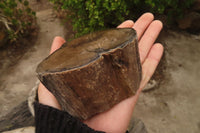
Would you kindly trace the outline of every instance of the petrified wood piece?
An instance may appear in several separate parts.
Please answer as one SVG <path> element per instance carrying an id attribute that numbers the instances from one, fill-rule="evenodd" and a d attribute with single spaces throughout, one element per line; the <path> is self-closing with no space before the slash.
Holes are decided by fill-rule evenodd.
<path id="1" fill-rule="evenodd" d="M 128 28 L 122 29 L 113 29 L 94 33 L 83 36 L 63 45 L 60 49 L 55 52 L 40 63 L 37 69 L 38 76 L 41 82 L 46 86 L 48 90 L 54 94 L 61 106 L 62 110 L 66 111 L 72 115 L 81 119 L 87 119 L 96 114 L 104 111 L 109 109 L 121 101 L 135 94 L 136 91 L 139 87 L 140 82 L 141 78 L 141 68 L 138 50 L 136 33 L 134 29 Z"/>

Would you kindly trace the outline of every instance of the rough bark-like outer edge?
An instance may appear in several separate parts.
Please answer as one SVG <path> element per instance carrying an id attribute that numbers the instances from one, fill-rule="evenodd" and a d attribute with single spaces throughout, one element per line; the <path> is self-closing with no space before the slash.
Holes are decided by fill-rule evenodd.
<path id="1" fill-rule="evenodd" d="M 48 90 L 54 94 L 61 106 L 62 110 L 66 111 L 72 115 L 80 119 L 87 119 L 99 113 L 107 110 L 128 97 L 133 96 L 139 87 L 141 78 L 141 67 L 139 55 L 138 51 L 137 36 L 132 41 L 132 42 L 127 44 L 122 48 L 117 48 L 105 53 L 100 54 L 100 57 L 94 61 L 88 64 L 75 69 L 59 72 L 43 74 L 38 74 L 38 77 L 42 83 L 46 86 Z M 122 58 L 133 59 L 132 64 L 125 59 L 124 61 Z M 135 67 L 133 71 L 128 65 L 135 65 Z M 131 53 L 135 53 L 135 57 L 132 56 Z M 102 77 L 106 76 L 106 80 Z M 94 105 L 99 102 L 100 104 Z M 132 76 L 131 74 L 137 74 Z M 86 93 L 85 90 L 89 90 Z M 57 90 L 54 88 L 59 88 Z M 88 94 L 85 98 L 84 96 Z M 81 77 L 82 79 L 78 78 Z"/>

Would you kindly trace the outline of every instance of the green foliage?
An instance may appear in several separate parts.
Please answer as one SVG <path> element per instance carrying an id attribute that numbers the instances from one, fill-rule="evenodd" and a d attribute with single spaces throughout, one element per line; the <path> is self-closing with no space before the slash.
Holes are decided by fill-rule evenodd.
<path id="1" fill-rule="evenodd" d="M 12 42 L 18 41 L 20 38 L 26 35 L 28 35 L 32 28 L 35 23 L 35 18 L 36 20 L 35 14 L 36 13 L 32 11 L 29 6 L 29 2 L 26 0 L 1 0 L 0 3 L 0 37 L 2 40 L 0 40 L 0 44 L 1 43 L 3 42 L 3 39 Z M 2 36 L 4 37 L 1 38 L 1 35 Z M 3 35 L 4 34 L 6 35 Z"/>
<path id="2" fill-rule="evenodd" d="M 145 0 L 143 3 L 148 10 L 146 11 L 150 11 L 157 14 L 164 14 L 168 16 L 168 18 L 169 22 L 172 22 L 183 17 L 184 15 L 193 4 L 196 1 L 194 0 Z"/>
<path id="3" fill-rule="evenodd" d="M 106 28 L 114 27 L 116 26 L 126 19 L 134 19 L 140 15 L 145 12 L 151 12 L 157 14 L 163 14 L 167 15 L 169 20 L 172 21 L 183 16 L 186 10 L 191 7 L 195 0 L 142 0 L 144 1 L 138 0 L 49 0 L 54 3 L 57 9 L 63 10 L 67 10 L 67 14 L 72 20 L 73 27 L 78 33 L 78 35 L 84 34 L 90 32 Z"/>

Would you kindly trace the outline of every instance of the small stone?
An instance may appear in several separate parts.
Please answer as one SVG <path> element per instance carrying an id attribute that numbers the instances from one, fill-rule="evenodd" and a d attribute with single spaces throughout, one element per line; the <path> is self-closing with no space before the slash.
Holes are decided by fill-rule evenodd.
<path id="1" fill-rule="evenodd" d="M 137 118 L 133 117 L 130 122 L 128 129 L 129 133 L 148 133 L 144 123 L 142 122 L 143 121 Z"/>
<path id="2" fill-rule="evenodd" d="M 155 80 L 150 80 L 143 89 L 142 91 L 145 92 L 149 91 L 153 89 L 155 89 L 153 88 L 157 85 L 157 81 Z"/>

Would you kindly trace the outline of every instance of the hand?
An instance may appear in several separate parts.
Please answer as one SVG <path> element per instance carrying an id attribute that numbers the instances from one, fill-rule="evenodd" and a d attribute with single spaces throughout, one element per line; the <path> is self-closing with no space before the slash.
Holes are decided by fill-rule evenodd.
<path id="1" fill-rule="evenodd" d="M 140 84 L 140 87 L 135 95 L 129 98 L 124 100 L 109 110 L 105 112 L 99 114 L 83 122 L 86 124 L 90 127 L 96 130 L 103 131 L 111 133 L 123 133 L 126 131 L 130 121 L 133 111 L 135 105 L 141 91 L 150 79 L 154 72 L 161 58 L 163 51 L 163 47 L 162 45 L 158 43 L 154 44 L 154 43 L 160 32 L 162 28 L 162 24 L 159 20 L 154 20 L 154 16 L 150 13 L 145 13 L 134 23 L 133 21 L 129 20 L 126 21 L 119 25 L 118 28 L 123 28 L 127 27 L 131 28 L 131 27 L 135 29 L 137 33 L 139 44 L 139 48 L 140 58 L 142 66 L 142 80 Z M 39 102 L 43 104 L 51 106 L 55 108 L 60 109 L 60 106 L 58 102 L 54 96 L 40 83 L 38 90 L 38 92 Z M 50 53 L 54 52 L 57 49 L 66 41 L 64 39 L 60 37 L 56 37 L 53 42 Z"/>

